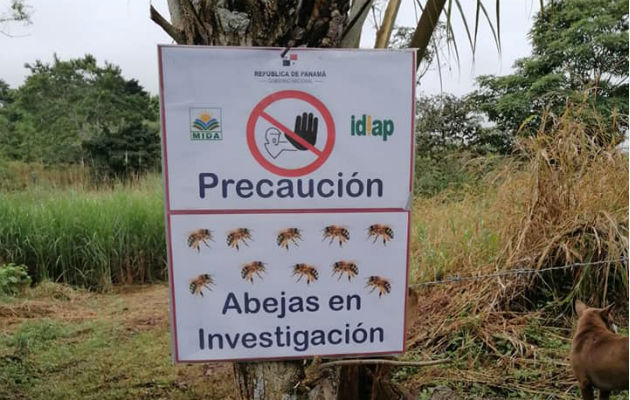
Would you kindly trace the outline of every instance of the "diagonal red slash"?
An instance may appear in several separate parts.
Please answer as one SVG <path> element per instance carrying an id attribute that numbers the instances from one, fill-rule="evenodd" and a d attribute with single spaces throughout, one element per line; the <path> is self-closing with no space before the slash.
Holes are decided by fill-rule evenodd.
<path id="1" fill-rule="evenodd" d="M 319 157 L 321 157 L 323 153 L 318 149 L 302 138 L 280 122 L 265 112 L 263 110 L 260 114 L 261 117 L 265 119 L 270 123 L 278 127 L 281 131 L 295 140 L 300 144 L 315 154 Z"/>

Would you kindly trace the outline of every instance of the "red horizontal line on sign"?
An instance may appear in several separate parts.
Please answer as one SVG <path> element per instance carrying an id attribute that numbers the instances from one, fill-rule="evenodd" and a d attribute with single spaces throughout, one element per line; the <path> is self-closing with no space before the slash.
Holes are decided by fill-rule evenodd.
<path id="1" fill-rule="evenodd" d="M 286 134 L 295 140 L 301 145 L 308 149 L 310 151 L 317 155 L 318 157 L 322 157 L 322 152 L 287 127 L 267 113 L 263 111 L 260 116 L 265 119 L 270 123 L 274 125 Z"/>
<path id="2" fill-rule="evenodd" d="M 183 359 L 176 359 L 176 363 L 197 363 L 220 362 L 232 361 L 247 362 L 265 361 L 306 359 L 314 357 L 333 358 L 346 358 L 350 357 L 360 359 L 360 357 L 364 357 L 378 355 L 397 355 L 405 352 L 405 347 L 401 350 L 384 351 L 374 352 L 348 353 L 316 354 L 317 355 L 303 355 L 266 357 L 246 358 L 248 357 L 238 358 L 212 359 L 189 360 Z"/>
<path id="3" fill-rule="evenodd" d="M 296 213 L 363 213 L 372 212 L 376 213 L 401 212 L 410 212 L 402 208 L 363 208 L 353 209 L 331 208 L 329 209 L 240 209 L 218 210 L 169 210 L 169 215 L 188 215 L 211 214 L 273 214 Z"/>

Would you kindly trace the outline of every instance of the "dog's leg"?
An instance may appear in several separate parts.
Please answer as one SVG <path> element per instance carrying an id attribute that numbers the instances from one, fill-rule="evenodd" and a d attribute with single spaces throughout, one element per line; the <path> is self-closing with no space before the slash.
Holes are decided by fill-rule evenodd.
<path id="1" fill-rule="evenodd" d="M 583 399 L 586 400 L 594 400 L 593 389 L 593 387 L 589 384 L 585 384 L 579 383 L 579 387 L 582 394 Z"/>
<path id="2" fill-rule="evenodd" d="M 599 395 L 599 400 L 609 400 L 610 396 L 610 391 L 601 390 L 600 388 Z"/>

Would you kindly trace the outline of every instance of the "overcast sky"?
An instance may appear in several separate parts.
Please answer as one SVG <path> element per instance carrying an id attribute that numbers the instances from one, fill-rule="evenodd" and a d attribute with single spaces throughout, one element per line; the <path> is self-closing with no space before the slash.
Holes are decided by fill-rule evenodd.
<path id="1" fill-rule="evenodd" d="M 76 58 L 91 53 L 102 64 L 105 60 L 120 66 L 125 77 L 138 79 L 145 88 L 153 93 L 158 92 L 157 43 L 172 43 L 169 37 L 149 19 L 149 0 L 25 0 L 32 9 L 32 25 L 24 27 L 16 24 L 2 26 L 2 31 L 13 36 L 0 35 L 0 78 L 13 87 L 21 86 L 27 74 L 24 64 L 39 60 L 50 62 L 54 53 L 61 59 Z M 448 63 L 443 60 L 441 86 L 437 68 L 433 68 L 421 81 L 421 92 L 433 94 L 442 91 L 460 95 L 470 92 L 474 87 L 474 77 L 483 74 L 508 74 L 515 59 L 529 55 L 530 47 L 527 36 L 539 4 L 539 0 L 509 0 L 501 2 L 501 23 L 502 55 L 498 54 L 486 22 L 480 24 L 477 53 L 473 64 L 472 54 L 459 14 L 454 14 L 454 26 L 461 62 L 459 69 L 453 56 Z M 413 0 L 402 0 L 397 25 L 415 26 L 417 16 Z M 365 26 L 361 47 L 373 47 L 374 33 L 371 15 Z M 475 0 L 462 0 L 469 24 L 474 24 Z M 153 5 L 164 15 L 168 15 L 166 0 L 152 0 Z M 484 0 L 488 12 L 494 21 L 495 1 Z M 0 0 L 0 13 L 8 8 L 9 0 Z"/>

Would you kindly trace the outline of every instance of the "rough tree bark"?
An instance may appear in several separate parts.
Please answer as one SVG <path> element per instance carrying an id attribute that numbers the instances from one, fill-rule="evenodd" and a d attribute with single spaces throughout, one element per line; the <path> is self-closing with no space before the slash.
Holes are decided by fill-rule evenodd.
<path id="1" fill-rule="evenodd" d="M 167 0 L 171 21 L 165 18 L 151 5 L 150 10 L 151 19 L 162 28 L 177 44 L 198 45 L 247 46 L 295 47 L 299 46 L 322 47 L 358 46 L 361 28 L 373 0 L 357 0 L 349 17 L 350 0 Z M 316 358 L 310 361 L 245 362 L 233 364 L 237 391 L 242 400 L 301 400 L 406 399 L 411 397 L 388 379 L 391 366 L 379 365 L 366 366 L 362 365 L 320 368 L 321 359 Z M 435 12 L 436 6 L 441 11 L 444 1 L 439 0 L 431 7 L 424 7 Z M 433 30 L 436 24 L 432 23 L 422 31 Z M 430 20 L 435 20 L 432 13 Z"/>
<path id="2" fill-rule="evenodd" d="M 168 0 L 169 10 L 171 17 L 170 23 L 151 6 L 151 18 L 159 25 L 179 44 L 242 46 L 263 46 L 294 47 L 304 45 L 311 47 L 338 47 L 347 22 L 350 0 L 172 0 Z"/>

